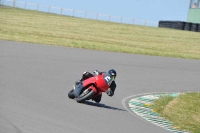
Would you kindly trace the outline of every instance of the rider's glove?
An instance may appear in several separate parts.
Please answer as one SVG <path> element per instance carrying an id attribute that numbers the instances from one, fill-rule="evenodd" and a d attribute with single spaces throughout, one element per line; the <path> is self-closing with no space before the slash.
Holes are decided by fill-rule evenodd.
<path id="1" fill-rule="evenodd" d="M 114 94 L 114 92 L 109 88 L 107 92 L 106 92 L 108 96 L 113 96 Z"/>

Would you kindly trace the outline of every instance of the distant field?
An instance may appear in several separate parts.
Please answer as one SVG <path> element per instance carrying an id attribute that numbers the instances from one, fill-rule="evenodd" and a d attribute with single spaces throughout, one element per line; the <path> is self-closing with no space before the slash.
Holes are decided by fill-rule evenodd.
<path id="1" fill-rule="evenodd" d="M 171 57 L 179 58 L 200 59 L 200 33 L 194 32 L 160 28 L 152 27 L 148 27 L 116 23 L 92 20 L 70 17 L 27 10 L 20 9 L 6 8 L 1 6 L 0 11 L 0 39 L 7 40 L 44 44 L 64 46 L 71 47 L 82 48 L 111 51 L 128 53 L 149 55 Z"/>

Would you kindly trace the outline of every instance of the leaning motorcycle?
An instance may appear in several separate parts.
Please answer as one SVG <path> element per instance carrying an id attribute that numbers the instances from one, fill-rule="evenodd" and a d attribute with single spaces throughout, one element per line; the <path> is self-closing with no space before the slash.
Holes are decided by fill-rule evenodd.
<path id="1" fill-rule="evenodd" d="M 113 79 L 111 79 L 111 77 L 106 73 L 102 73 L 104 74 L 93 76 L 95 77 L 91 77 L 81 82 L 76 85 L 74 85 L 72 90 L 68 93 L 68 97 L 71 99 L 75 99 L 78 103 L 81 103 L 85 101 L 86 100 L 94 100 L 95 98 L 96 97 L 100 95 L 104 92 L 107 92 L 111 83 Z"/>

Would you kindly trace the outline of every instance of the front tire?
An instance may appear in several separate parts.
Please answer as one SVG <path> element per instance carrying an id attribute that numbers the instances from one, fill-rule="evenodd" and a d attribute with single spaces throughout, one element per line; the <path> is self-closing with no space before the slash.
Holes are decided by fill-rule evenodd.
<path id="1" fill-rule="evenodd" d="M 70 99 L 74 99 L 75 98 L 74 94 L 74 90 L 73 89 L 69 91 L 68 96 Z"/>
<path id="2" fill-rule="evenodd" d="M 95 93 L 91 88 L 90 90 L 86 89 L 77 99 L 76 97 L 76 101 L 79 103 L 84 102 L 86 100 L 88 100 L 92 98 L 95 94 Z M 85 91 L 86 91 L 86 92 L 85 93 Z"/>

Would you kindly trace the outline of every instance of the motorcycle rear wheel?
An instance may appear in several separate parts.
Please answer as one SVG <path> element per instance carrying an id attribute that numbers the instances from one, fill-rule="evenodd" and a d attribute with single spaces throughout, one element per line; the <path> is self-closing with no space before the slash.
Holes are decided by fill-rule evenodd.
<path id="1" fill-rule="evenodd" d="M 77 102 L 80 103 L 86 101 L 84 100 L 88 100 L 92 98 L 95 94 L 95 93 L 92 89 L 88 90 L 87 88 L 87 92 L 84 93 L 84 92 L 78 97 L 76 99 Z"/>

